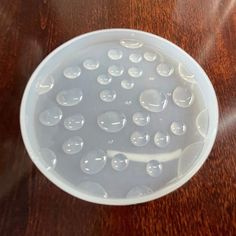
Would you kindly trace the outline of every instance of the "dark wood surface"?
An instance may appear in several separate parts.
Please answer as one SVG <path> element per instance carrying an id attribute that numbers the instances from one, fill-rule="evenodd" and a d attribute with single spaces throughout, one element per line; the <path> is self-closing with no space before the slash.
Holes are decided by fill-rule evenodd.
<path id="1" fill-rule="evenodd" d="M 0 235 L 28 236 L 61 235 L 71 236 L 76 235 L 96 236 L 105 235 L 130 235 L 215 235 L 236 235 L 236 0 L 230 0 L 154 0 L 150 1 L 140 0 L 37 0 L 0 0 Z M 154 33 L 172 41 L 184 49 L 198 61 L 208 74 L 213 84 L 217 94 L 220 108 L 220 117 L 219 130 L 214 147 L 207 161 L 197 174 L 186 184 L 178 190 L 158 200 L 134 206 L 120 207 L 103 206 L 90 203 L 74 198 L 56 187 L 41 174 L 32 163 L 23 145 L 19 127 L 19 108 L 24 88 L 32 72 L 44 57 L 55 48 L 69 39 L 80 34 L 98 29 L 120 27 L 139 29 Z"/>

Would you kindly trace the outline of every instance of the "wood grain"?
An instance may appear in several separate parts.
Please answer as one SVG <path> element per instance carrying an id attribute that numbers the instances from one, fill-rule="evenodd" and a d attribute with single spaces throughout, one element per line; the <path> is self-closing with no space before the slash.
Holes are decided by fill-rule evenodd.
<path id="1" fill-rule="evenodd" d="M 230 0 L 124 0 L 45 0 L 25 1 L 15 0 L 0 0 L 0 7 L 0 232 L 0 236 L 23 235 L 27 236 L 62 235 L 84 235 L 89 236 L 112 235 L 189 235 L 236 235 L 236 81 L 236 0 Z M 197 174 L 186 184 L 178 190 L 158 200 L 139 205 L 123 207 L 112 207 L 93 204 L 72 197 L 57 188 L 42 175 L 31 162 L 25 150 L 22 140 L 19 127 L 19 107 L 24 88 L 32 72 L 44 57 L 59 45 L 77 35 L 98 29 L 120 27 L 139 29 L 154 33 L 172 41 L 184 49 L 200 63 L 209 76 L 217 93 L 220 109 L 220 117 L 219 130 L 214 147 L 207 161 Z"/>

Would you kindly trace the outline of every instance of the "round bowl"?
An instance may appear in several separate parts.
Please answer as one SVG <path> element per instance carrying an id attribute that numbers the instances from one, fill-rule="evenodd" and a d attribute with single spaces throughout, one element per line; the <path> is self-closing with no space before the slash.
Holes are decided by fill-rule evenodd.
<path id="1" fill-rule="evenodd" d="M 125 205 L 141 203 L 159 198 L 177 189 L 185 183 L 196 173 L 206 160 L 211 150 L 215 140 L 218 124 L 218 106 L 215 91 L 208 77 L 201 67 L 193 58 L 180 48 L 164 38 L 145 32 L 128 29 L 107 29 L 84 34 L 70 40 L 51 52 L 40 64 L 31 76 L 23 95 L 20 112 L 20 122 L 22 135 L 25 146 L 31 159 L 40 171 L 52 182 L 61 189 L 78 198 L 91 202 L 110 205 Z M 66 126 L 68 115 L 73 115 L 77 111 L 86 114 L 84 128 L 81 122 L 77 121 L 76 125 L 82 126 L 75 128 Z M 157 132 L 167 126 L 168 136 L 164 141 L 171 139 L 168 150 L 161 144 L 163 140 Z M 134 116 L 132 109 L 147 115 L 148 127 L 144 125 L 139 113 Z M 120 159 L 113 159 L 118 153 L 127 155 L 126 160 L 130 167 L 123 166 L 125 162 Z M 52 115 L 41 111 L 47 107 L 59 109 Z M 98 75 L 104 74 L 112 79 L 112 83 L 106 78 L 99 79 Z M 104 153 L 102 143 L 107 137 L 109 139 Z M 74 135 L 77 139 L 68 144 L 67 138 Z M 196 107 L 189 108 L 194 97 Z M 95 151 L 81 154 L 93 147 Z M 45 156 L 49 158 L 50 166 L 45 161 Z M 65 92 L 62 88 L 70 89 L 71 93 Z M 184 119 L 188 125 L 180 126 Z M 189 101 L 189 91 L 194 94 Z M 96 95 L 97 99 L 94 103 L 91 99 Z M 99 155 L 99 159 L 94 159 L 94 154 Z M 79 84 L 80 90 L 73 90 Z M 121 118 L 124 113 L 127 119 Z M 115 112 L 122 109 L 122 113 Z M 79 139 L 78 134 L 83 138 Z M 114 125 L 118 119 L 118 124 Z"/>

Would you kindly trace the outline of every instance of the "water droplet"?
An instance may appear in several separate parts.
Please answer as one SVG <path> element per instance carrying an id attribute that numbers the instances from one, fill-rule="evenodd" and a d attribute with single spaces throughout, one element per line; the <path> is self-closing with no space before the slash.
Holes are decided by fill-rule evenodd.
<path id="1" fill-rule="evenodd" d="M 63 73 L 66 78 L 70 79 L 74 79 L 80 76 L 81 72 L 81 71 L 80 67 L 76 66 L 71 66 L 73 67 L 68 67 L 65 69 Z"/>
<path id="2" fill-rule="evenodd" d="M 115 100 L 116 98 L 116 94 L 115 90 L 104 90 L 100 92 L 100 99 L 105 102 L 111 102 Z"/>
<path id="3" fill-rule="evenodd" d="M 130 138 L 131 141 L 133 145 L 138 146 L 136 147 L 141 147 L 146 145 L 149 141 L 150 140 L 150 136 L 145 132 L 141 131 L 137 131 L 133 132 Z"/>
<path id="4" fill-rule="evenodd" d="M 171 127 L 170 125 L 170 130 L 171 128 L 172 133 L 179 136 L 185 134 L 187 129 L 186 125 L 182 122 L 178 121 L 174 121 L 176 122 L 172 122 Z"/>
<path id="5" fill-rule="evenodd" d="M 113 169 L 117 171 L 122 171 L 126 169 L 128 167 L 129 161 L 125 155 L 120 153 L 118 154 L 116 154 L 112 159 L 111 164 Z"/>
<path id="6" fill-rule="evenodd" d="M 54 78 L 51 76 L 47 76 L 49 77 L 46 77 L 42 79 L 38 82 L 37 82 L 36 86 L 36 90 L 39 95 L 40 95 L 44 94 L 48 92 L 53 88 L 54 84 Z"/>
<path id="7" fill-rule="evenodd" d="M 164 110 L 168 103 L 167 98 L 163 93 L 156 89 L 149 89 L 142 92 L 139 99 L 141 106 L 147 110 L 153 112 L 160 112 Z"/>
<path id="8" fill-rule="evenodd" d="M 96 70 L 99 66 L 99 62 L 97 60 L 93 59 L 86 59 L 83 63 L 84 68 L 88 70 Z"/>
<path id="9" fill-rule="evenodd" d="M 108 195 L 104 188 L 99 184 L 95 182 L 90 181 L 87 181 L 80 183 L 78 186 L 79 189 L 81 189 L 81 191 L 87 194 L 98 197 L 107 198 L 108 198 Z"/>
<path id="10" fill-rule="evenodd" d="M 112 79 L 112 77 L 108 75 L 104 74 L 102 74 L 97 77 L 97 82 L 102 85 L 107 85 L 111 83 Z"/>
<path id="11" fill-rule="evenodd" d="M 185 68 L 182 63 L 179 63 L 178 68 L 178 72 L 181 78 L 190 83 L 196 83 L 196 79 L 195 81 L 194 76 L 195 78 L 194 74 L 188 72 Z"/>
<path id="12" fill-rule="evenodd" d="M 123 129 L 126 124 L 127 121 L 125 115 L 122 113 L 117 112 L 113 111 L 108 111 L 98 116 L 97 121 L 99 127 L 104 130 L 108 132 L 113 133 L 118 132 Z"/>
<path id="13" fill-rule="evenodd" d="M 63 151 L 67 154 L 68 154 L 72 155 L 77 153 L 81 151 L 83 147 L 84 143 L 82 138 L 78 136 L 73 136 L 75 137 L 70 138 L 64 142 L 64 143 L 62 147 Z"/>
<path id="14" fill-rule="evenodd" d="M 160 63 L 157 67 L 156 69 L 158 74 L 164 77 L 168 77 L 173 74 L 174 70 L 174 67 L 171 65 L 164 63 Z"/>
<path id="15" fill-rule="evenodd" d="M 113 76 L 116 77 L 118 77 L 122 75 L 124 71 L 124 68 L 121 66 L 113 65 L 108 68 L 108 73 Z"/>
<path id="16" fill-rule="evenodd" d="M 99 173 L 104 167 L 106 163 L 107 159 L 106 153 L 102 150 L 98 149 L 99 150 L 93 150 L 86 154 L 88 155 L 83 156 L 80 162 L 80 166 L 83 172 L 91 175 Z"/>
<path id="17" fill-rule="evenodd" d="M 42 159 L 44 167 L 47 169 L 45 170 L 50 170 L 55 168 L 57 160 L 56 155 L 53 151 L 47 148 L 43 148 L 41 149 L 40 150 L 40 155 Z"/>
<path id="18" fill-rule="evenodd" d="M 126 102 L 125 100 L 125 105 L 131 105 L 132 103 L 132 101 L 131 100 L 127 100 Z"/>
<path id="19" fill-rule="evenodd" d="M 199 157 L 200 156 L 204 146 L 204 142 L 197 142 L 191 144 L 184 149 L 180 157 L 179 156 L 178 170 L 178 174 L 180 175 L 184 174 L 188 171 L 192 169 L 191 168 L 194 164 L 195 162 Z"/>
<path id="20" fill-rule="evenodd" d="M 128 69 L 128 73 L 131 77 L 138 78 L 141 76 L 142 76 L 143 72 L 142 70 L 136 67 L 132 67 Z"/>
<path id="21" fill-rule="evenodd" d="M 108 57 L 112 60 L 118 60 L 122 58 L 123 54 L 123 52 L 121 50 L 117 49 L 110 49 L 108 52 Z"/>
<path id="22" fill-rule="evenodd" d="M 157 54 L 155 52 L 149 51 L 144 53 L 144 57 L 146 61 L 151 62 L 155 61 L 157 57 Z"/>
<path id="23" fill-rule="evenodd" d="M 133 53 L 129 55 L 129 60 L 134 63 L 138 63 L 142 61 L 142 56 L 139 54 Z"/>
<path id="24" fill-rule="evenodd" d="M 80 114 L 76 114 L 74 115 L 69 117 L 64 120 L 64 125 L 66 129 L 73 131 L 78 130 L 82 128 L 85 122 L 85 121 L 84 117 Z"/>
<path id="25" fill-rule="evenodd" d="M 157 177 L 161 175 L 162 171 L 162 164 L 161 164 L 156 160 L 152 160 L 148 162 L 146 166 L 146 170 L 149 175 L 153 177 Z"/>
<path id="26" fill-rule="evenodd" d="M 114 143 L 114 140 L 112 139 L 110 140 L 108 140 L 108 144 L 110 144 Z"/>
<path id="27" fill-rule="evenodd" d="M 196 125 L 197 129 L 202 137 L 206 138 L 207 136 L 208 129 L 209 123 L 209 117 L 208 110 L 206 109 L 202 111 L 198 114 L 198 115 L 196 119 Z"/>
<path id="28" fill-rule="evenodd" d="M 134 83 L 132 79 L 130 78 L 129 78 L 122 80 L 121 83 L 122 88 L 129 90 L 133 88 L 134 87 Z"/>
<path id="29" fill-rule="evenodd" d="M 82 90 L 78 88 L 74 88 L 69 90 L 64 90 L 58 93 L 56 99 L 59 104 L 63 106 L 73 106 L 78 104 L 82 100 L 83 96 Z"/>
<path id="30" fill-rule="evenodd" d="M 41 113 L 40 112 L 39 119 L 40 121 L 43 125 L 48 126 L 54 126 L 58 124 L 62 118 L 62 112 L 60 108 L 55 106 L 55 107 L 50 108 L 46 110 Z"/>
<path id="31" fill-rule="evenodd" d="M 154 141 L 155 145 L 159 147 L 160 148 L 165 148 L 170 142 L 170 138 L 169 134 L 161 132 L 156 132 L 155 136 L 154 137 Z"/>
<path id="32" fill-rule="evenodd" d="M 173 92 L 172 98 L 173 98 L 174 103 L 178 106 L 183 108 L 187 108 L 187 107 L 191 106 L 194 100 L 194 96 L 192 92 L 187 88 L 181 87 L 177 87 Z"/>
<path id="33" fill-rule="evenodd" d="M 138 41 L 135 39 L 124 39 L 120 41 L 120 44 L 124 47 L 132 49 L 136 49 L 142 47 L 143 45 L 143 43 L 139 41 Z"/>
<path id="34" fill-rule="evenodd" d="M 142 197 L 146 195 L 148 195 L 152 193 L 153 193 L 152 189 L 148 187 L 143 185 L 144 186 L 137 186 L 132 188 L 127 194 L 127 198 L 131 198 Z"/>
<path id="35" fill-rule="evenodd" d="M 142 112 L 138 112 L 134 113 L 132 118 L 134 123 L 138 126 L 145 126 L 150 122 L 150 118 L 149 114 Z"/>

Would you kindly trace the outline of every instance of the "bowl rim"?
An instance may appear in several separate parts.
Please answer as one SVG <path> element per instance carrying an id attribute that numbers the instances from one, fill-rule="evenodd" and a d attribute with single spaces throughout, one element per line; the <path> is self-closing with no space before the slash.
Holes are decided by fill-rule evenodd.
<path id="1" fill-rule="evenodd" d="M 218 103 L 214 88 L 210 80 L 200 65 L 186 52 L 175 44 L 168 40 L 154 34 L 138 30 L 123 28 L 114 28 L 110 29 L 106 29 L 98 30 L 86 33 L 75 37 L 64 43 L 55 49 L 46 56 L 37 67 L 34 71 L 29 80 L 25 88 L 20 107 L 20 127 L 23 140 L 25 146 L 30 158 L 37 167 L 42 174 L 47 178 L 54 184 L 62 190 L 77 198 L 87 201 L 100 204 L 109 205 L 129 205 L 147 202 L 153 200 L 157 199 L 170 193 L 177 189 L 183 185 L 189 180 L 191 179 L 193 175 L 197 173 L 200 168 L 204 163 L 209 155 L 214 144 L 217 132 L 218 127 L 219 113 Z M 111 33 L 114 32 L 119 32 L 134 33 L 143 34 L 143 36 L 151 37 L 168 44 L 176 49 L 195 65 L 201 72 L 204 76 L 207 81 L 209 87 L 212 91 L 214 95 L 211 99 L 212 99 L 212 104 L 214 107 L 215 112 L 214 117 L 215 128 L 212 134 L 205 152 L 201 156 L 195 164 L 194 167 L 183 176 L 182 176 L 175 182 L 168 185 L 163 188 L 156 191 L 151 194 L 136 198 L 102 198 L 90 195 L 74 189 L 72 186 L 67 185 L 65 181 L 60 181 L 53 172 L 47 170 L 38 162 L 36 160 L 37 153 L 32 148 L 27 134 L 25 114 L 26 105 L 29 92 L 31 88 L 32 83 L 43 66 L 55 55 L 69 45 L 76 41 L 86 37 L 96 36 L 97 34 L 106 33 Z"/>

